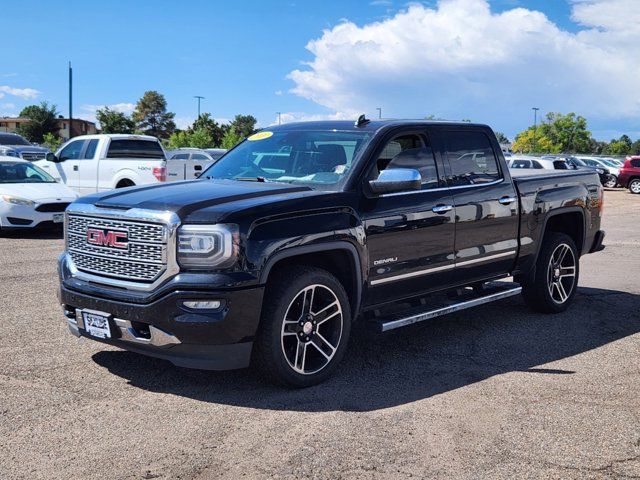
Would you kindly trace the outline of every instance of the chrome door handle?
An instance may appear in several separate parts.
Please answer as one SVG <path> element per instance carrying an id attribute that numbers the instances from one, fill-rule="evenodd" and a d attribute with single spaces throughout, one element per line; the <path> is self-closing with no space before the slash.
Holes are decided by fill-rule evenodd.
<path id="1" fill-rule="evenodd" d="M 497 201 L 503 205 L 508 205 L 516 201 L 516 199 L 515 197 L 505 196 L 503 197 L 502 197 Z"/>
<path id="2" fill-rule="evenodd" d="M 431 208 L 434 213 L 441 214 L 451 211 L 454 208 L 450 205 L 438 205 Z"/>

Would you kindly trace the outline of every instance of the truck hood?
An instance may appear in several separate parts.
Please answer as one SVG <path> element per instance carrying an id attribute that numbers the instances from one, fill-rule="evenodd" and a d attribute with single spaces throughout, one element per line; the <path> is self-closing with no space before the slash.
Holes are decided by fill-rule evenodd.
<path id="1" fill-rule="evenodd" d="M 0 149 L 7 150 L 12 150 L 21 153 L 25 152 L 44 153 L 50 151 L 46 148 L 37 146 L 19 145 L 0 145 Z"/>
<path id="2" fill-rule="evenodd" d="M 100 194 L 90 195 L 79 200 L 83 203 L 91 203 L 101 208 L 118 209 L 126 210 L 134 208 L 175 212 L 182 218 L 197 210 L 246 200 L 263 198 L 268 196 L 287 197 L 295 198 L 313 190 L 305 186 L 295 186 L 279 183 L 267 183 L 224 180 L 197 180 L 191 181 L 120 189 Z"/>

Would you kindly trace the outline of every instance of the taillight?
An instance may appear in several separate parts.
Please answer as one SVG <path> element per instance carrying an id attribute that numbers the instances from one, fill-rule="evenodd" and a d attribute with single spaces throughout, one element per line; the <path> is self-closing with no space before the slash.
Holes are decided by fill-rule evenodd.
<path id="1" fill-rule="evenodd" d="M 166 167 L 154 167 L 153 170 L 153 174 L 156 179 L 160 182 L 165 182 L 166 180 Z"/>

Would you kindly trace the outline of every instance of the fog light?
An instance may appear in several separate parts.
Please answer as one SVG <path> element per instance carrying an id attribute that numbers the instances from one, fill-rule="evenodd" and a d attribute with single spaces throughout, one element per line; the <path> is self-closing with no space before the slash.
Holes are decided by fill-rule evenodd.
<path id="1" fill-rule="evenodd" d="M 221 301 L 217 300 L 211 301 L 184 301 L 183 304 L 186 307 L 190 309 L 205 310 L 212 310 L 219 309 L 221 305 Z"/>

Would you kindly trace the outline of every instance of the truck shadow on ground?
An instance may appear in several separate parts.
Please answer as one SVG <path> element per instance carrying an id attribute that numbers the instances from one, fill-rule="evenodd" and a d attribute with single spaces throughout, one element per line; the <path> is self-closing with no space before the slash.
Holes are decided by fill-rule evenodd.
<path id="1" fill-rule="evenodd" d="M 48 229 L 39 229 L 4 231 L 0 231 L 0 238 L 17 239 L 49 240 L 57 239 L 61 239 L 64 237 L 62 228 Z"/>
<path id="2" fill-rule="evenodd" d="M 519 372 L 523 375 L 565 375 L 569 377 L 576 372 L 547 364 L 591 350 L 640 332 L 640 296 L 624 292 L 587 288 L 580 288 L 574 304 L 566 313 L 555 315 L 541 315 L 530 312 L 519 297 L 404 328 L 381 335 L 370 333 L 361 328 L 354 330 L 348 352 L 335 376 L 323 384 L 303 390 L 280 388 L 266 384 L 250 370 L 226 372 L 209 372 L 178 368 L 166 362 L 123 351 L 105 351 L 94 354 L 93 358 L 96 363 L 142 389 L 187 397 L 201 401 L 263 409 L 302 411 L 370 411 L 404 404 L 463 387 L 503 373 Z"/>

